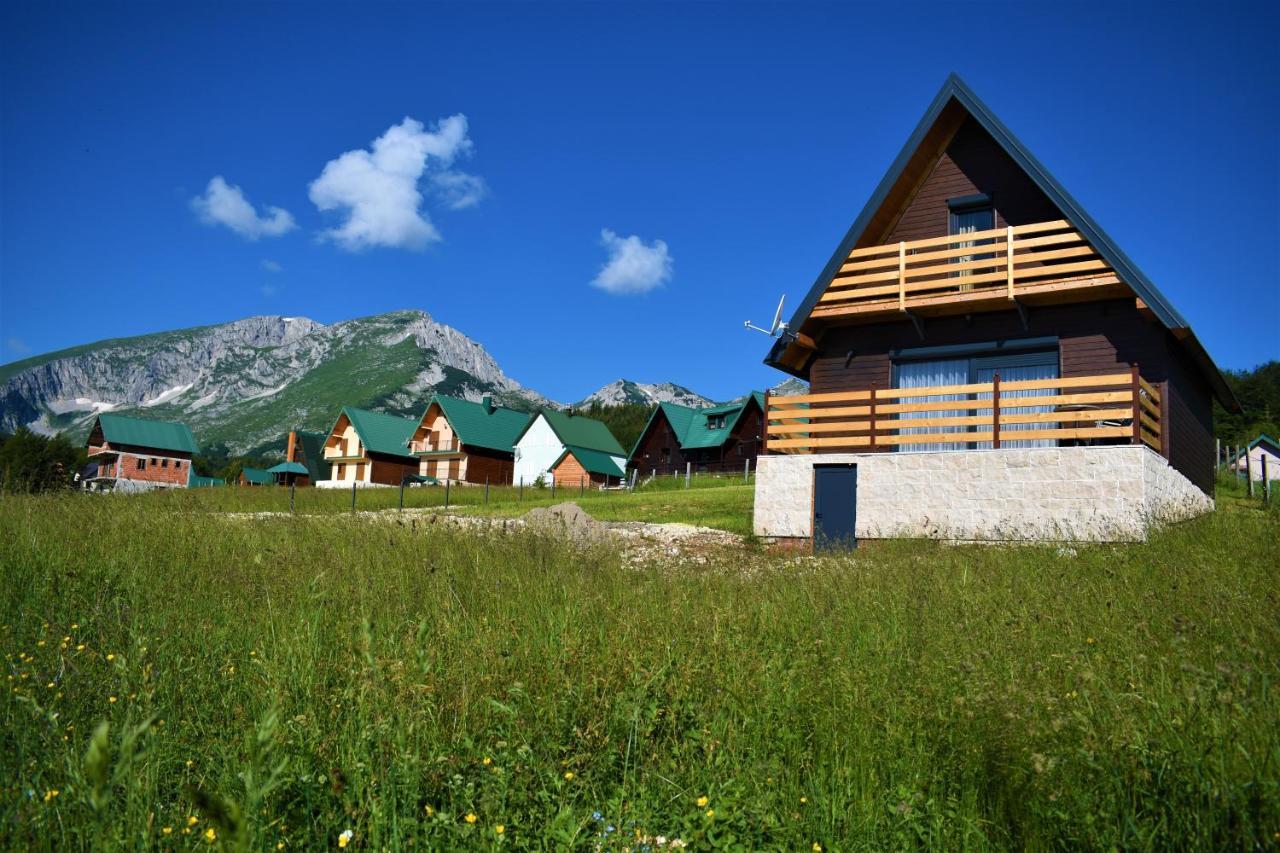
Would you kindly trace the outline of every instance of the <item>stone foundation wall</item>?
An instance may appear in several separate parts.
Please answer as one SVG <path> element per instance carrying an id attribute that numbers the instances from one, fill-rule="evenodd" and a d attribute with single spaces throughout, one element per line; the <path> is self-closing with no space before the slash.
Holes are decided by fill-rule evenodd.
<path id="1" fill-rule="evenodd" d="M 1185 519 L 1213 509 L 1213 501 L 1146 446 L 978 450 L 958 452 L 786 455 L 760 456 L 757 465 L 754 528 L 756 535 L 772 538 L 810 538 L 814 464 L 852 463 L 858 465 L 856 536 L 860 539 L 895 538 L 929 538 L 969 541 L 1069 540 L 1076 541 L 1131 541 L 1144 539 L 1151 525 Z"/>

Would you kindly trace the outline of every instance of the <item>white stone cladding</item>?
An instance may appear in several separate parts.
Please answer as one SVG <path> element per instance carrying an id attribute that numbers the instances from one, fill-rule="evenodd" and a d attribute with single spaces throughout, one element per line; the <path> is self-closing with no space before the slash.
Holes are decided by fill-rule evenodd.
<path id="1" fill-rule="evenodd" d="M 1193 517 L 1213 509 L 1213 500 L 1146 446 L 1126 446 L 982 450 L 920 453 L 867 453 L 764 455 L 757 462 L 754 525 L 756 535 L 772 538 L 810 538 L 814 464 L 853 463 L 858 466 L 855 535 L 860 539 L 895 538 L 929 538 L 966 541 L 1131 541 L 1145 539 L 1150 527 Z"/>

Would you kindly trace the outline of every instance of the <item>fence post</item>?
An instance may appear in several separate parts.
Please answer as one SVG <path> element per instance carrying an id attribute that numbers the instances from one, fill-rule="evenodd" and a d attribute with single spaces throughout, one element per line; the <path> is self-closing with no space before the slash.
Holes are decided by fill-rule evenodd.
<path id="1" fill-rule="evenodd" d="M 1215 469 L 1220 468 L 1222 463 L 1222 458 L 1221 443 L 1220 439 L 1215 439 Z"/>
<path id="2" fill-rule="evenodd" d="M 1239 445 L 1235 445 L 1232 460 L 1232 466 L 1235 479 L 1239 484 L 1242 474 L 1239 463 L 1240 449 Z"/>
<path id="3" fill-rule="evenodd" d="M 993 373 L 992 408 L 992 443 L 993 449 L 1000 449 L 1000 421 L 999 417 L 1000 407 L 1000 376 L 998 371 Z"/>
<path id="4" fill-rule="evenodd" d="M 354 480 L 352 484 L 351 509 L 354 513 L 356 506 L 356 496 L 357 484 Z"/>
<path id="5" fill-rule="evenodd" d="M 1271 493 L 1270 481 L 1268 473 L 1268 458 L 1265 450 L 1261 457 L 1261 470 L 1262 480 L 1261 485 L 1262 493 L 1262 497 L 1264 504 L 1269 504 Z"/>
<path id="6" fill-rule="evenodd" d="M 551 481 L 551 496 L 554 500 L 556 489 L 556 479 L 553 474 Z"/>
<path id="7" fill-rule="evenodd" d="M 691 483 L 691 462 L 687 460 L 686 464 L 685 481 L 685 489 L 689 488 Z"/>
<path id="8" fill-rule="evenodd" d="M 1136 362 L 1131 364 L 1132 422 L 1132 437 L 1131 442 L 1136 445 L 1141 443 L 1141 411 L 1140 396 L 1141 390 L 1138 364 Z"/>
<path id="9" fill-rule="evenodd" d="M 876 424 L 877 406 L 876 383 L 872 381 L 870 390 L 869 425 L 870 429 L 869 440 L 869 447 L 873 452 L 876 448 Z"/>
<path id="10" fill-rule="evenodd" d="M 744 460 L 744 484 L 749 482 L 750 468 L 750 456 Z"/>
<path id="11" fill-rule="evenodd" d="M 402 478 L 399 489 L 399 504 L 398 508 L 401 512 L 404 507 L 404 491 L 407 477 L 402 475 Z"/>
<path id="12" fill-rule="evenodd" d="M 1244 451 L 1245 459 L 1245 466 L 1247 489 L 1247 494 L 1249 498 L 1254 497 L 1254 490 L 1252 474 L 1252 462 L 1248 446 L 1246 446 Z"/>
<path id="13" fill-rule="evenodd" d="M 295 512 L 295 490 L 296 482 L 291 480 L 290 482 L 289 505 L 291 514 Z"/>
<path id="14" fill-rule="evenodd" d="M 523 496 L 523 478 L 522 475 L 519 479 L 518 496 L 518 501 L 522 502 Z"/>
<path id="15" fill-rule="evenodd" d="M 584 479 L 580 474 L 580 498 L 584 497 L 585 491 L 585 484 Z"/>
<path id="16" fill-rule="evenodd" d="M 485 487 L 485 494 L 484 503 L 486 507 L 489 500 L 489 478 L 490 477 L 486 476 Z"/>
<path id="17" fill-rule="evenodd" d="M 446 510 L 449 506 L 450 498 L 450 490 L 451 482 L 446 476 L 446 483 L 445 496 L 444 507 Z"/>

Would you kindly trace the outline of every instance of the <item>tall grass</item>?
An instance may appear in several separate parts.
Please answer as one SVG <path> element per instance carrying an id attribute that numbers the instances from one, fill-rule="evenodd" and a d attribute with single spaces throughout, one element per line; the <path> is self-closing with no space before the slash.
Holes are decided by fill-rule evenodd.
<path id="1" fill-rule="evenodd" d="M 0 757 L 0 844 L 8 848 L 334 847 L 347 829 L 353 848 L 637 848 L 637 835 L 678 837 L 693 847 L 791 849 L 1256 848 L 1280 841 L 1277 587 L 1280 550 L 1276 514 L 1230 507 L 1135 546 L 962 548 L 901 541 L 816 560 L 742 551 L 704 565 L 631 566 L 609 546 L 576 547 L 540 534 L 445 530 L 410 517 L 379 526 L 328 514 L 241 520 L 206 511 L 205 493 L 131 500 L 80 496 L 6 498 L 0 505 L 0 561 L 6 684 Z"/>

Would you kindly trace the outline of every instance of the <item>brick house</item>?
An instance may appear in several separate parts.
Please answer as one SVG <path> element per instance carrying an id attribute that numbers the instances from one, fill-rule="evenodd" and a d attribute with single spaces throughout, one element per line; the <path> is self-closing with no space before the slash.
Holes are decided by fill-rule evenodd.
<path id="1" fill-rule="evenodd" d="M 193 474 L 192 459 L 199 451 L 191 432 L 185 424 L 130 417 L 104 412 L 96 417 L 87 439 L 87 453 L 91 466 L 84 483 L 91 488 L 111 487 L 122 490 L 142 490 L 154 488 L 188 488 Z"/>

